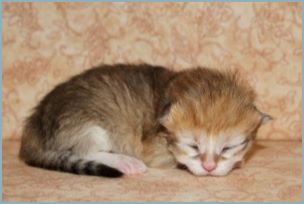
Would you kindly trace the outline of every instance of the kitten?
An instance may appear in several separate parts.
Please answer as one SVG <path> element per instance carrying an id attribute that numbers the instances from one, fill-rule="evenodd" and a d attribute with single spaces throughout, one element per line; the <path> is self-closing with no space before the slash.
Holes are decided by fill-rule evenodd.
<path id="1" fill-rule="evenodd" d="M 257 110 L 254 104 L 255 94 L 253 90 L 236 78 L 236 74 L 230 73 L 222 73 L 218 71 L 205 68 L 198 68 L 175 72 L 162 67 L 143 64 L 139 65 L 128 65 L 118 64 L 113 66 L 104 65 L 84 72 L 59 85 L 43 98 L 32 114 L 26 121 L 23 133 L 19 155 L 27 164 L 48 169 L 57 170 L 79 174 L 96 175 L 111 177 L 118 177 L 124 174 L 135 174 L 145 172 L 147 167 L 173 168 L 180 164 L 184 165 L 191 172 L 196 175 L 226 175 L 238 164 L 243 161 L 243 157 L 250 147 L 261 124 L 265 123 L 271 117 Z"/>

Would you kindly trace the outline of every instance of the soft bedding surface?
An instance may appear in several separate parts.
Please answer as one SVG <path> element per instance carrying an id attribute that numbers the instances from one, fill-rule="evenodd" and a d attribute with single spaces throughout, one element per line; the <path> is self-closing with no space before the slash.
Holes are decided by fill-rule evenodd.
<path id="1" fill-rule="evenodd" d="M 112 179 L 90 176 L 82 176 L 30 167 L 21 162 L 17 156 L 20 142 L 3 140 L 3 200 L 6 201 L 300 201 L 302 184 L 301 174 L 302 160 L 302 144 L 298 141 L 259 141 L 249 155 L 247 162 L 243 168 L 235 170 L 229 175 L 225 177 L 195 177 L 185 171 L 174 169 L 169 170 L 149 169 L 144 175 L 137 175 L 116 179 Z"/>

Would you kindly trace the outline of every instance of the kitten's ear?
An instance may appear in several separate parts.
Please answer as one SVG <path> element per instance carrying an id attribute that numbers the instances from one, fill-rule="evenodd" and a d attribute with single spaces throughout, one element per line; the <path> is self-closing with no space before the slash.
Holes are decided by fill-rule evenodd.
<path id="1" fill-rule="evenodd" d="M 273 117 L 267 114 L 263 113 L 262 112 L 261 119 L 261 123 L 262 125 L 267 123 L 273 120 Z"/>
<path id="2" fill-rule="evenodd" d="M 274 119 L 273 117 L 268 114 L 262 112 L 255 107 L 255 108 L 260 115 L 260 124 L 262 125 L 266 124 Z"/>
<path id="3" fill-rule="evenodd" d="M 273 120 L 273 117 L 268 114 L 262 112 L 255 107 L 257 106 L 254 106 L 255 109 L 258 113 L 260 117 L 259 116 L 259 121 L 257 126 L 253 131 L 251 134 L 251 139 L 253 139 L 253 141 L 256 137 L 258 129 L 263 125 L 268 123 L 269 122 Z"/>

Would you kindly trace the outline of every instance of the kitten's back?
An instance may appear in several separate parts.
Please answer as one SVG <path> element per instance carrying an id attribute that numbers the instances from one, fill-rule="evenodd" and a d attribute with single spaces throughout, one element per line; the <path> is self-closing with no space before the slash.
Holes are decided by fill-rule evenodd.
<path id="1" fill-rule="evenodd" d="M 126 153 L 132 155 L 140 154 L 142 150 L 141 143 L 142 136 L 153 128 L 155 117 L 155 106 L 164 83 L 173 73 L 161 67 L 157 67 L 146 65 L 115 65 L 111 66 L 105 65 L 87 71 L 70 79 L 70 80 L 55 87 L 50 93 L 45 96 L 35 109 L 33 114 L 27 119 L 22 137 L 20 153 L 20 158 L 31 165 L 71 172 L 98 175 L 113 176 L 113 177 L 121 175 L 121 172 L 96 162 L 83 160 L 80 156 L 85 155 L 91 148 L 82 148 L 86 145 L 75 145 L 85 143 L 86 134 L 81 134 L 86 127 L 93 126 L 103 127 L 111 136 L 113 143 L 112 151 Z"/>

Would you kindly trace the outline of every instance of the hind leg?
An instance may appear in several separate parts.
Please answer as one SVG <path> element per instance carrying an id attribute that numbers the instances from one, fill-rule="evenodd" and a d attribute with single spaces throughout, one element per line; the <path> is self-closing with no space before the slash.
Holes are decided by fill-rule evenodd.
<path id="1" fill-rule="evenodd" d="M 85 157 L 85 159 L 92 160 L 99 162 L 119 170 L 125 174 L 129 175 L 132 174 L 137 174 L 142 173 L 146 171 L 146 167 L 144 163 L 141 161 L 133 157 L 125 155 L 113 153 L 103 152 L 99 152 L 95 153 L 92 153 Z"/>
<path id="2" fill-rule="evenodd" d="M 90 126 L 85 128 L 80 132 L 78 141 L 77 142 L 73 149 L 73 153 L 85 159 L 98 162 L 119 170 L 126 174 L 136 174 L 144 172 L 146 168 L 145 164 L 141 161 L 133 157 L 121 154 L 111 153 L 110 152 L 113 146 L 110 136 L 106 130 L 98 126 Z"/>

